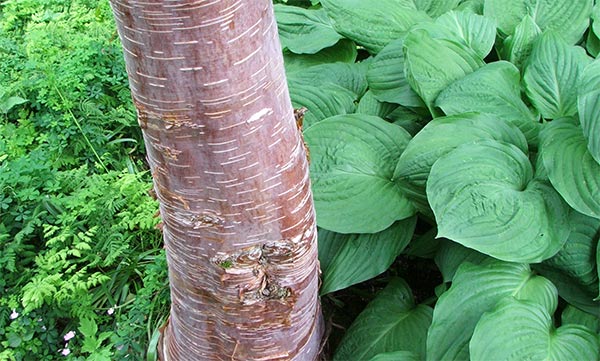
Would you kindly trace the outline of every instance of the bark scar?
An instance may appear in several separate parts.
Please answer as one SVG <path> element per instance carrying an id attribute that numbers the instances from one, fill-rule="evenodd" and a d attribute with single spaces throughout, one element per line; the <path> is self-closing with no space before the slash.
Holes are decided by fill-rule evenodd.
<path id="1" fill-rule="evenodd" d="M 240 303 L 244 305 L 250 305 L 268 300 L 275 300 L 286 302 L 293 294 L 292 288 L 281 285 L 278 279 L 270 272 L 273 265 L 292 255 L 297 246 L 292 242 L 286 239 L 277 241 L 267 242 L 261 245 L 251 246 L 238 251 L 213 257 L 210 261 L 223 270 L 221 281 L 229 287 L 237 287 L 237 293 Z"/>

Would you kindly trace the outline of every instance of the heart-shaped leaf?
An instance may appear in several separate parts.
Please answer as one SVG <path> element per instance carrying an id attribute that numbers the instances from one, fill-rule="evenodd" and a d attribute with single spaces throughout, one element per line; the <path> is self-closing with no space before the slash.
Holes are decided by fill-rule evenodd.
<path id="1" fill-rule="evenodd" d="M 577 91 L 580 74 L 585 66 L 592 61 L 586 54 L 583 48 L 569 45 L 557 35 L 552 32 L 546 32 L 534 43 L 532 52 L 524 71 L 523 80 L 526 92 L 532 102 L 540 112 L 544 118 L 553 119 L 564 116 L 574 115 L 577 111 Z"/>
<path id="2" fill-rule="evenodd" d="M 600 318 L 597 317 L 589 313 L 583 311 L 571 305 L 567 305 L 563 311 L 561 315 L 561 324 L 575 324 L 582 325 L 597 333 L 600 333 Z"/>
<path id="3" fill-rule="evenodd" d="M 341 34 L 363 46 L 371 53 L 376 54 L 386 45 L 390 42 L 403 36 L 412 25 L 418 22 L 430 20 L 427 14 L 417 9 L 412 0 L 321 0 L 322 5 L 334 22 L 334 28 Z"/>
<path id="4" fill-rule="evenodd" d="M 278 31 L 282 47 L 299 54 L 313 54 L 323 49 L 334 45 L 343 37 L 333 29 L 331 22 L 324 9 L 306 9 L 294 6 L 279 4 L 274 4 L 274 11 L 277 19 Z"/>
<path id="5" fill-rule="evenodd" d="M 567 118 L 561 118 L 546 124 L 541 134 L 541 145 L 540 149 L 545 169 L 552 184 L 570 206 L 579 212 L 592 217 L 600 218 L 600 165 L 592 157 L 586 146 L 586 141 L 581 129 L 575 124 L 574 120 Z"/>
<path id="6" fill-rule="evenodd" d="M 305 83 L 319 84 L 332 83 L 341 86 L 355 93 L 360 98 L 367 90 L 366 72 L 367 74 L 368 63 L 349 63 L 335 62 L 337 63 L 321 64 L 309 67 L 292 73 L 288 75 L 288 82 L 293 80 Z"/>
<path id="7" fill-rule="evenodd" d="M 570 44 L 574 44 L 581 39 L 583 34 L 589 25 L 589 20 L 592 10 L 593 0 L 547 0 L 543 1 L 533 0 L 485 0 L 484 5 L 484 15 L 498 21 L 498 27 L 505 35 L 512 35 L 516 27 L 527 14 L 532 17 L 542 31 L 549 30 L 553 30 L 560 34 Z"/>
<path id="8" fill-rule="evenodd" d="M 564 246 L 556 255 L 540 264 L 534 266 L 535 270 L 552 281 L 558 287 L 559 295 L 572 304 L 595 315 L 600 316 L 600 301 L 593 301 L 599 291 L 598 286 L 599 279 L 597 274 L 596 255 L 600 225 L 600 219 L 589 217 L 574 211 L 570 214 L 570 235 Z"/>
<path id="9" fill-rule="evenodd" d="M 436 39 L 423 29 L 417 29 L 409 33 L 404 40 L 405 66 L 407 79 L 415 92 L 419 94 L 435 116 L 435 111 L 432 106 L 441 91 L 454 82 L 484 65 L 482 58 L 470 48 L 459 43 L 443 39 Z"/>
<path id="10" fill-rule="evenodd" d="M 435 361 L 440 360 L 469 360 L 468 344 L 477 323 L 484 313 L 493 309 L 501 299 L 513 296 L 519 299 L 531 300 L 542 305 L 550 312 L 554 312 L 557 304 L 557 291 L 550 281 L 533 273 L 527 264 L 510 263 L 489 259 L 477 266 L 466 262 L 458 268 L 451 286 L 439 299 L 434 309 L 433 318 L 427 337 L 427 360 Z"/>
<path id="11" fill-rule="evenodd" d="M 371 115 L 374 115 L 384 119 L 385 119 L 399 106 L 396 104 L 379 101 L 373 94 L 372 90 L 368 90 L 363 96 L 360 100 L 358 106 L 357 104 L 356 113 Z"/>
<path id="12" fill-rule="evenodd" d="M 553 188 L 543 182 L 533 178 L 533 169 L 526 155 L 514 145 L 489 140 L 462 145 L 438 159 L 433 166 L 427 184 L 427 196 L 438 225 L 438 237 L 445 237 L 498 259 L 515 262 L 539 262 L 552 256 L 560 250 L 568 237 L 567 220 L 568 208 Z"/>
<path id="13" fill-rule="evenodd" d="M 431 322 L 432 310 L 429 306 L 414 304 L 414 298 L 409 287 L 404 280 L 395 277 L 377 296 L 356 319 L 345 334 L 334 356 L 333 361 L 358 360 L 366 360 L 381 353 L 396 351 L 410 351 L 422 359 L 425 354 L 425 342 L 428 328 Z"/>
<path id="14" fill-rule="evenodd" d="M 394 179 L 402 183 L 405 188 L 411 191 L 406 193 L 422 213 L 431 213 L 426 195 L 426 184 L 432 165 L 442 156 L 462 144 L 484 139 L 494 139 L 517 145 L 523 152 L 527 152 L 527 144 L 523 135 L 514 125 L 502 121 L 490 115 L 475 113 L 463 113 L 452 116 L 436 118 L 427 124 L 410 142 L 400 158 L 394 173 Z"/>
<path id="15" fill-rule="evenodd" d="M 389 123 L 375 116 L 352 114 L 332 117 L 317 123 L 306 130 L 304 136 L 311 153 L 310 175 L 311 175 L 318 224 L 323 228 L 341 233 L 371 233 L 378 232 L 390 226 L 394 221 L 404 219 L 413 215 L 415 211 L 413 206 L 393 180 L 394 167 L 410 139 L 410 135 L 400 127 Z"/>
<path id="16" fill-rule="evenodd" d="M 582 127 L 587 140 L 587 146 L 590 153 L 597 163 L 600 164 L 600 60 L 596 60 L 585 68 L 581 77 L 581 82 L 578 95 L 578 108 Z"/>
<path id="17" fill-rule="evenodd" d="M 519 127 L 531 144 L 537 144 L 537 137 L 539 130 L 539 124 L 535 115 L 531 112 L 521 98 L 520 71 L 512 64 L 505 61 L 499 61 L 487 64 L 480 69 L 455 82 L 442 91 L 436 101 L 436 106 L 440 107 L 446 114 L 450 115 L 472 111 L 490 114 L 498 118 L 512 123 Z"/>
<path id="18" fill-rule="evenodd" d="M 552 319 L 552 315 L 543 307 L 536 303 L 509 298 L 501 302 L 493 311 L 484 315 L 476 326 L 470 345 L 471 360 L 570 360 L 597 360 L 600 355 L 600 342 L 598 336 L 584 326 L 570 324 L 555 328 Z"/>
<path id="19" fill-rule="evenodd" d="M 455 9 L 462 0 L 414 0 L 417 8 L 424 11 L 428 14 L 433 17 L 437 17 L 445 13 L 450 10 Z"/>
<path id="20" fill-rule="evenodd" d="M 349 90 L 333 83 L 322 83 L 318 85 L 306 82 L 290 81 L 289 86 L 290 97 L 295 108 L 306 107 L 308 110 L 304 116 L 303 129 L 307 129 L 318 121 L 331 117 L 335 115 L 353 113 L 355 109 L 356 94 Z"/>
<path id="21" fill-rule="evenodd" d="M 286 73 L 289 75 L 295 72 L 301 72 L 312 66 L 323 64 L 339 62 L 352 64 L 356 60 L 357 54 L 356 44 L 352 41 L 348 39 L 342 39 L 332 46 L 324 49 L 314 54 L 296 54 L 289 51 L 283 51 Z"/>
<path id="22" fill-rule="evenodd" d="M 389 43 L 378 53 L 370 64 L 367 74 L 367 79 L 370 89 L 378 100 L 385 102 L 389 102 L 399 104 L 404 106 L 419 107 L 424 106 L 423 102 L 413 90 L 405 76 L 405 70 L 403 46 L 403 39 L 399 39 Z"/>
<path id="23" fill-rule="evenodd" d="M 534 41 L 541 33 L 541 31 L 531 16 L 526 15 L 517 26 L 513 35 L 506 38 L 503 44 L 502 54 L 504 59 L 508 60 L 518 68 L 521 69 L 524 63 L 528 58 L 532 50 Z"/>
<path id="24" fill-rule="evenodd" d="M 494 44 L 496 35 L 496 26 L 494 20 L 469 12 L 455 11 L 451 11 L 442 15 L 435 21 L 436 27 L 428 27 L 428 30 L 433 37 L 439 39 L 444 39 L 457 42 L 472 49 L 481 59 L 485 58 L 490 52 Z"/>
<path id="25" fill-rule="evenodd" d="M 386 270 L 409 243 L 413 235 L 416 223 L 416 217 L 412 217 L 405 220 L 395 222 L 392 226 L 378 233 L 366 234 L 342 234 L 320 229 L 318 242 L 319 250 L 319 257 L 322 273 L 322 284 L 320 292 L 324 294 L 336 291 L 377 276 Z"/>
<path id="26" fill-rule="evenodd" d="M 489 257 L 470 248 L 465 247 L 458 243 L 442 238 L 440 240 L 440 245 L 435 256 L 435 262 L 443 276 L 444 282 L 451 282 L 457 270 L 463 263 L 468 262 L 476 265 L 481 263 Z"/>

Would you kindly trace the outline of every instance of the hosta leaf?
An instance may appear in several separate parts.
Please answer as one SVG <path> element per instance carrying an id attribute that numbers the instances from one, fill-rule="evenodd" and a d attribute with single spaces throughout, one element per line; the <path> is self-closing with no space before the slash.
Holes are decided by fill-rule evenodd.
<path id="1" fill-rule="evenodd" d="M 405 68 L 403 48 L 403 39 L 399 39 L 389 43 L 381 50 L 370 64 L 367 74 L 367 79 L 370 89 L 379 101 L 395 103 L 405 106 L 419 107 L 425 104 L 413 90 L 405 76 Z"/>
<path id="2" fill-rule="evenodd" d="M 471 48 L 482 59 L 488 55 L 494 45 L 496 34 L 496 26 L 494 20 L 470 12 L 454 11 L 450 11 L 436 19 L 435 23 L 438 27 L 436 33 L 432 34 L 435 38 L 455 41 Z"/>
<path id="3" fill-rule="evenodd" d="M 378 232 L 390 226 L 394 221 L 407 218 L 414 214 L 414 208 L 392 178 L 395 165 L 410 139 L 410 135 L 400 127 L 389 123 L 375 116 L 354 114 L 336 116 L 319 122 L 306 130 L 304 136 L 311 153 L 310 173 L 312 181 L 318 224 L 323 228 L 341 233 L 371 233 Z"/>
<path id="4" fill-rule="evenodd" d="M 426 258 L 434 258 L 444 240 L 445 239 L 436 238 L 437 229 L 432 228 L 423 234 L 417 236 L 410 242 L 408 246 L 403 252 L 404 254 L 415 257 Z"/>
<path id="5" fill-rule="evenodd" d="M 561 118 L 546 124 L 541 134 L 541 150 L 543 162 L 549 178 L 552 184 L 570 206 L 579 212 L 592 217 L 600 218 L 600 164 L 596 163 L 586 147 L 586 142 L 581 128 L 576 125 L 574 121 L 568 118 Z"/>
<path id="6" fill-rule="evenodd" d="M 503 45 L 503 57 L 508 60 L 520 69 L 529 56 L 532 50 L 534 41 L 541 33 L 541 31 L 531 16 L 527 15 L 522 20 L 517 26 L 513 35 L 506 38 Z"/>
<path id="7" fill-rule="evenodd" d="M 498 27 L 505 35 L 512 35 L 516 27 L 527 14 L 532 17 L 542 31 L 549 30 L 553 30 L 560 34 L 570 44 L 575 44 L 582 36 L 589 25 L 589 20 L 594 0 L 485 0 L 484 7 L 484 16 L 495 19 L 498 23 Z"/>
<path id="8" fill-rule="evenodd" d="M 596 60 L 585 68 L 581 77 L 581 81 L 578 96 L 578 107 L 580 118 L 582 128 L 587 139 L 587 147 L 592 157 L 600 164 L 600 60 Z"/>
<path id="9" fill-rule="evenodd" d="M 353 92 L 360 98 L 367 90 L 367 85 L 366 76 L 368 64 L 364 63 L 346 63 L 338 62 L 335 63 L 315 65 L 298 72 L 294 72 L 288 76 L 288 81 L 295 80 L 317 84 L 321 84 L 329 82 L 343 87 Z"/>
<path id="10" fill-rule="evenodd" d="M 412 0 L 322 0 L 322 5 L 334 22 L 334 28 L 341 34 L 363 46 L 371 53 L 376 54 L 388 43 L 403 36 L 412 25 L 418 22 L 430 20 L 427 14 L 417 9 Z"/>
<path id="11" fill-rule="evenodd" d="M 425 353 L 425 342 L 428 328 L 431 322 L 432 309 L 428 306 L 422 305 L 415 305 L 413 296 L 409 287 L 402 279 L 394 278 L 377 296 L 356 319 L 345 334 L 334 356 L 333 361 L 358 360 L 366 360 L 381 353 L 396 351 L 410 351 L 422 359 Z"/>
<path id="12" fill-rule="evenodd" d="M 463 263 L 468 262 L 476 265 L 481 263 L 489 257 L 472 249 L 465 247 L 458 243 L 442 238 L 441 238 L 440 245 L 435 256 L 435 262 L 442 274 L 444 282 L 451 282 L 457 270 Z"/>
<path id="13" fill-rule="evenodd" d="M 472 360 L 596 360 L 600 357 L 600 342 L 598 336 L 586 327 L 578 325 L 564 325 L 558 328 L 554 327 L 551 313 L 536 303 L 508 298 L 499 304 L 494 311 L 484 315 L 477 325 L 470 343 L 470 352 Z"/>
<path id="14" fill-rule="evenodd" d="M 490 114 L 514 124 L 523 132 L 530 143 L 535 145 L 539 129 L 537 118 L 528 108 L 521 98 L 520 74 L 517 68 L 512 64 L 504 61 L 490 63 L 450 85 L 440 93 L 435 105 L 440 107 L 446 114 L 450 115 L 472 111 Z"/>
<path id="15" fill-rule="evenodd" d="M 600 53 L 600 40 L 594 31 L 590 31 L 587 36 L 585 46 L 589 54 L 596 58 L 597 58 Z"/>
<path id="16" fill-rule="evenodd" d="M 592 25 L 592 30 L 596 35 L 596 36 L 600 35 L 600 3 L 596 3 L 593 8 L 592 11 L 591 18 L 593 22 Z"/>
<path id="17" fill-rule="evenodd" d="M 414 0 L 415 3 L 418 9 L 424 11 L 428 14 L 433 17 L 437 17 L 445 13 L 450 10 L 455 9 L 462 0 Z"/>
<path id="18" fill-rule="evenodd" d="M 573 211 L 569 222 L 571 231 L 568 240 L 560 251 L 553 257 L 535 266 L 534 269 L 554 283 L 557 287 L 561 296 L 575 306 L 600 316 L 600 302 L 592 301 L 598 293 L 598 281 L 596 261 L 596 253 L 600 228 L 600 219 L 589 217 Z"/>
<path id="19" fill-rule="evenodd" d="M 356 60 L 357 54 L 356 44 L 352 41 L 348 39 L 342 39 L 332 46 L 324 49 L 314 54 L 295 54 L 288 51 L 284 51 L 284 58 L 286 73 L 289 74 L 296 72 L 302 71 L 311 66 L 329 63 L 341 62 L 344 63 L 352 63 Z"/>
<path id="20" fill-rule="evenodd" d="M 320 292 L 324 294 L 345 288 L 354 284 L 373 278 L 386 270 L 407 245 L 410 241 L 416 224 L 416 217 L 412 217 L 405 220 L 395 222 L 392 226 L 378 233 L 366 234 L 341 234 L 321 229 L 319 233 L 319 257 L 322 273 L 322 284 Z"/>
<path id="21" fill-rule="evenodd" d="M 438 237 L 445 237 L 498 259 L 515 262 L 539 262 L 556 254 L 564 244 L 568 235 L 567 222 L 568 208 L 553 188 L 543 182 L 533 178 L 533 170 L 528 158 L 522 151 L 513 145 L 491 140 L 462 145 L 437 160 L 431 169 L 426 189 L 428 198 L 438 225 Z"/>
<path id="22" fill-rule="evenodd" d="M 420 95 L 432 112 L 433 103 L 442 90 L 455 81 L 474 71 L 483 65 L 483 60 L 470 48 L 461 44 L 443 39 L 434 39 L 427 31 L 419 29 L 409 33 L 404 41 L 405 63 L 406 76 L 413 90 Z"/>
<path id="23" fill-rule="evenodd" d="M 343 37 L 333 29 L 331 22 L 324 9 L 306 9 L 289 5 L 275 4 L 274 9 L 277 21 L 278 29 L 282 47 L 299 54 L 313 54 L 323 49 L 334 45 Z"/>
<path id="24" fill-rule="evenodd" d="M 420 359 L 415 353 L 408 351 L 394 351 L 396 352 L 381 353 L 370 359 L 369 361 L 420 361 Z"/>
<path id="25" fill-rule="evenodd" d="M 548 280 L 534 274 L 527 264 L 509 263 L 492 259 L 488 259 L 480 265 L 465 263 L 459 267 L 453 279 L 451 288 L 442 295 L 435 306 L 432 323 L 427 336 L 427 360 L 435 361 L 440 360 L 469 360 L 468 344 L 477 323 L 484 313 L 493 309 L 496 304 L 503 298 L 514 296 L 520 299 L 532 300 L 542 305 L 553 313 L 557 303 L 557 295 L 556 288 Z"/>
<path id="26" fill-rule="evenodd" d="M 600 318 L 593 315 L 589 313 L 582 311 L 572 305 L 568 305 L 563 311 L 561 315 L 561 324 L 575 324 L 582 325 L 597 333 L 600 333 Z"/>
<path id="27" fill-rule="evenodd" d="M 362 97 L 359 102 L 356 109 L 356 113 L 364 114 L 373 115 L 386 119 L 388 115 L 392 113 L 398 106 L 397 104 L 388 103 L 377 100 L 373 94 L 372 90 L 368 90 Z"/>
<path id="28" fill-rule="evenodd" d="M 295 108 L 306 107 L 308 110 L 304 117 L 303 128 L 307 129 L 318 121 L 331 117 L 335 115 L 353 113 L 355 109 L 356 94 L 349 90 L 333 83 L 322 83 L 317 85 L 306 82 L 290 81 L 289 84 L 290 97 Z"/>
<path id="29" fill-rule="evenodd" d="M 394 173 L 394 179 L 405 184 L 411 193 L 406 193 L 422 213 L 430 213 L 426 195 L 426 184 L 431 167 L 438 158 L 454 149 L 459 145 L 482 139 L 494 139 L 504 141 L 518 146 L 523 152 L 527 152 L 527 144 L 523 135 L 515 126 L 497 119 L 491 115 L 475 113 L 465 113 L 452 116 L 437 118 L 427 124 L 411 141 L 401 156 Z"/>
<path id="30" fill-rule="evenodd" d="M 476 14 L 482 15 L 483 13 L 483 8 L 484 0 L 466 0 L 462 2 L 461 3 L 457 8 L 458 11 L 468 11 L 473 13 Z"/>
<path id="31" fill-rule="evenodd" d="M 577 90 L 580 74 L 585 66 L 591 61 L 583 48 L 569 45 L 557 35 L 552 32 L 546 32 L 534 43 L 532 52 L 524 71 L 523 80 L 526 92 L 528 96 L 544 118 L 553 119 L 564 116 L 570 116 L 577 113 Z"/>

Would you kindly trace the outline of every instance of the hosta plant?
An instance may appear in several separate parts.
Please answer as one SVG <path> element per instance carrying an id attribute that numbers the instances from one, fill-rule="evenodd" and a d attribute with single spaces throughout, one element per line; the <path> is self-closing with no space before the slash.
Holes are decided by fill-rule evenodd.
<path id="1" fill-rule="evenodd" d="M 339 300 L 344 290 L 360 289 L 356 284 L 372 278 L 388 284 L 364 309 L 337 343 L 334 360 L 489 360 L 520 359 L 595 360 L 600 357 L 600 311 L 598 274 L 600 223 L 600 60 L 595 59 L 600 48 L 600 7 L 591 0 L 465 0 L 428 1 L 424 0 L 323 0 L 319 1 L 281 1 L 275 6 L 293 104 L 308 108 L 304 137 L 311 154 L 311 176 L 318 217 L 324 300 Z M 403 264 L 424 257 L 440 271 L 439 286 L 420 296 L 428 283 L 424 277 L 402 273 Z M 390 276 L 401 275 L 409 282 Z"/>

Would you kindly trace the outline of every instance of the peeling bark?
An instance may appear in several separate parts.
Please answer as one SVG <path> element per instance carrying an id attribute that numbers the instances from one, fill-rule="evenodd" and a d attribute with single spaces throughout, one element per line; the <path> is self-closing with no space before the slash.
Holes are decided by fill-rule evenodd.
<path id="1" fill-rule="evenodd" d="M 270 0 L 170 0 L 156 1 L 110 0 L 123 46 L 132 93 L 144 139 L 163 221 L 163 232 L 167 253 L 172 302 L 170 320 L 163 333 L 161 356 L 163 360 L 315 360 L 318 356 L 322 322 L 318 299 L 318 270 L 315 218 L 304 147 L 295 123 L 286 83 L 276 25 Z"/>

